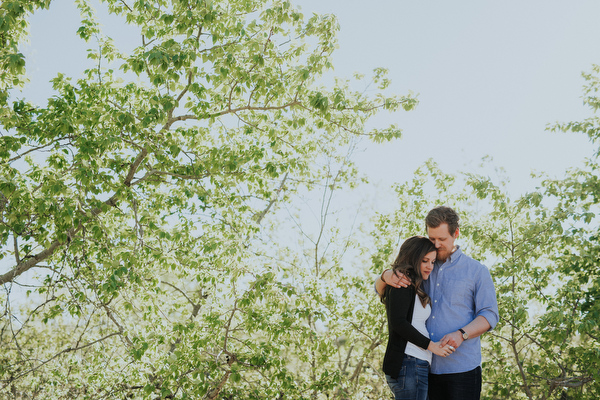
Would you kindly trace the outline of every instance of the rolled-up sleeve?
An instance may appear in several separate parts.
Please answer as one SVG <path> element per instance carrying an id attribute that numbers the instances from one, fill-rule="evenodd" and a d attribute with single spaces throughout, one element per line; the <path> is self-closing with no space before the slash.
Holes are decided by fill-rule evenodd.
<path id="1" fill-rule="evenodd" d="M 499 314 L 497 301 L 494 284 L 489 270 L 485 267 L 480 269 L 480 276 L 476 287 L 475 296 L 476 316 L 483 316 L 487 320 L 491 327 L 490 330 L 494 329 L 499 320 Z"/>

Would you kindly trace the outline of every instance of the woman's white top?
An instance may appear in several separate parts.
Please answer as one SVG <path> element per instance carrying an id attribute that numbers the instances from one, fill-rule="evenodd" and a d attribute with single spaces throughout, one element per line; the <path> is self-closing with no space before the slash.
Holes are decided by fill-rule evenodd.
<path id="1" fill-rule="evenodd" d="M 417 294 L 415 300 L 413 315 L 411 324 L 422 334 L 427 337 L 430 337 L 425 324 L 431 313 L 431 308 L 430 303 L 423 307 Z M 410 342 L 407 342 L 405 354 L 427 361 L 431 364 L 432 358 L 432 352 L 417 346 Z"/>

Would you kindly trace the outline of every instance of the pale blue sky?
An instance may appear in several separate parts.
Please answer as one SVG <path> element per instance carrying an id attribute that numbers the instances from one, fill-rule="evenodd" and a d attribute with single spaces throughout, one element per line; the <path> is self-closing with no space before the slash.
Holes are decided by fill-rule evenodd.
<path id="1" fill-rule="evenodd" d="M 581 101 L 583 80 L 580 72 L 589 71 L 592 63 L 600 63 L 600 1 L 388 1 L 384 0 L 358 1 L 301 0 L 302 9 L 336 14 L 341 24 L 340 48 L 334 59 L 337 75 L 348 75 L 355 70 L 366 72 L 377 66 L 389 67 L 394 90 L 402 93 L 409 90 L 419 93 L 420 105 L 412 112 L 384 116 L 381 121 L 398 123 L 404 130 L 404 139 L 391 144 L 370 147 L 359 159 L 364 169 L 383 183 L 408 179 L 409 173 L 430 156 L 441 164 L 444 171 L 473 170 L 484 155 L 492 155 L 496 166 L 505 168 L 511 180 L 511 192 L 521 193 L 531 188 L 529 173 L 534 170 L 560 176 L 567 167 L 580 166 L 583 159 L 592 155 L 592 147 L 585 136 L 544 132 L 546 124 L 558 121 L 580 120 L 592 114 Z"/>
<path id="2" fill-rule="evenodd" d="M 544 132 L 546 124 L 556 121 L 580 120 L 592 114 L 581 101 L 582 71 L 588 71 L 593 63 L 600 63 L 600 23 L 600 1 L 412 1 L 300 0 L 296 2 L 308 17 L 313 12 L 336 14 L 340 22 L 339 49 L 334 57 L 335 75 L 350 77 L 354 71 L 368 74 L 374 67 L 387 67 L 393 81 L 392 90 L 401 94 L 410 90 L 419 94 L 420 104 L 415 111 L 381 115 L 373 123 L 380 126 L 396 122 L 404 131 L 404 138 L 391 144 L 369 146 L 357 159 L 362 170 L 383 187 L 409 179 L 412 172 L 428 158 L 433 157 L 446 172 L 474 170 L 484 155 L 492 155 L 496 166 L 505 168 L 511 180 L 511 190 L 516 194 L 533 188 L 528 176 L 532 170 L 558 176 L 568 167 L 581 165 L 581 161 L 592 154 L 592 147 L 582 135 Z M 78 24 L 66 17 L 76 9 L 70 1 L 53 1 L 51 10 L 38 13 L 32 20 L 32 42 L 25 50 L 32 82 L 26 93 L 47 96 L 47 80 L 59 71 L 78 77 L 82 67 L 66 55 L 75 52 L 85 58 L 85 49 L 92 46 L 74 38 Z M 57 54 L 57 43 L 64 43 L 65 38 L 71 38 Z"/>

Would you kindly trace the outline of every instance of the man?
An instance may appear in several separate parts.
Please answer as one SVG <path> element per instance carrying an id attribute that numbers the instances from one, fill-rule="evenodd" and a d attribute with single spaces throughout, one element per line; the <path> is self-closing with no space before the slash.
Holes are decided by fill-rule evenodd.
<path id="1" fill-rule="evenodd" d="M 481 352 L 480 335 L 495 327 L 499 318 L 495 290 L 489 271 L 485 266 L 463 253 L 455 241 L 459 236 L 459 217 L 453 209 L 443 206 L 431 209 L 425 220 L 428 236 L 437 249 L 437 259 L 429 279 L 424 282 L 424 288 L 431 299 L 432 311 L 426 325 L 432 341 L 441 341 L 442 346 L 448 343 L 455 348 L 455 352 L 447 357 L 433 356 L 429 379 L 429 400 L 480 400 L 482 380 L 481 373 Z M 384 293 L 386 285 L 397 287 L 408 285 L 405 277 L 394 275 L 391 269 L 384 271 L 375 283 L 378 293 Z"/>

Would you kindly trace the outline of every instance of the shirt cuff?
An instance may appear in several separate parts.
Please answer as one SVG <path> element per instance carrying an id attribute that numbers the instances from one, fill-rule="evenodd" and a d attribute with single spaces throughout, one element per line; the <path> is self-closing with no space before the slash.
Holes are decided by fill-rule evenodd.
<path id="1" fill-rule="evenodd" d="M 488 330 L 493 330 L 497 324 L 499 319 L 498 315 L 492 311 L 486 310 L 480 312 L 477 316 L 481 316 L 485 318 L 488 322 L 490 325 L 490 329 Z"/>

